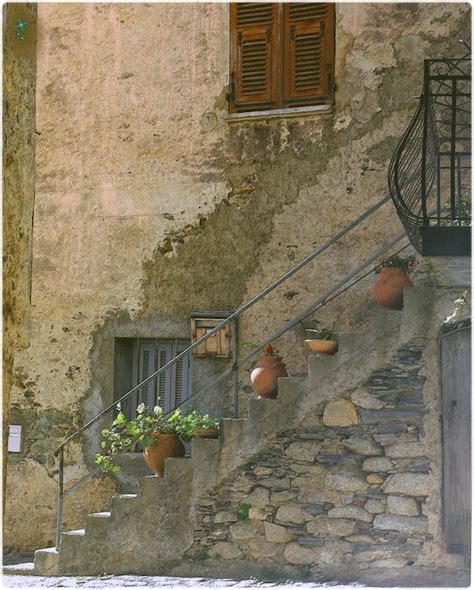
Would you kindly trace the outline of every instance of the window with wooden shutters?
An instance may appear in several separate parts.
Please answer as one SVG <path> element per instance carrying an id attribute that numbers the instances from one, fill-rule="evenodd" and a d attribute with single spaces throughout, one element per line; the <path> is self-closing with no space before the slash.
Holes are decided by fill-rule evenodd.
<path id="1" fill-rule="evenodd" d="M 190 341 L 178 339 L 173 340 L 127 338 L 118 338 L 115 342 L 115 395 L 117 399 L 158 369 L 164 367 L 167 363 L 190 345 Z M 141 387 L 127 401 L 122 403 L 122 409 L 128 418 L 136 417 L 136 408 L 142 402 L 149 408 L 159 405 L 167 412 L 186 399 L 191 395 L 191 369 L 192 355 L 187 355 L 157 377 Z"/>
<path id="2" fill-rule="evenodd" d="M 334 31 L 334 3 L 232 3 L 231 11 L 231 111 L 238 112 L 265 110 L 302 106 L 328 104 L 333 103 Z"/>

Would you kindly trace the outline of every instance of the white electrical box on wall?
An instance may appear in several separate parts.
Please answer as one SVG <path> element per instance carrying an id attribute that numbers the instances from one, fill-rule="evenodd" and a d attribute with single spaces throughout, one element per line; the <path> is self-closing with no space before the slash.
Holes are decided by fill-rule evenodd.
<path id="1" fill-rule="evenodd" d="M 21 431 L 22 427 L 19 425 L 10 425 L 9 429 L 8 448 L 8 452 L 21 452 Z"/>

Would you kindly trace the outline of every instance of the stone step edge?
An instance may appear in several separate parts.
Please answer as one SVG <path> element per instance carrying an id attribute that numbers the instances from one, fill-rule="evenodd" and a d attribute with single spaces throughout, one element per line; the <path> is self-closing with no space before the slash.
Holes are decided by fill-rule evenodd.
<path id="1" fill-rule="evenodd" d="M 9 575 L 29 575 L 27 576 L 35 575 L 34 566 L 34 562 L 28 562 L 24 563 L 11 565 L 2 565 L 2 573 Z"/>

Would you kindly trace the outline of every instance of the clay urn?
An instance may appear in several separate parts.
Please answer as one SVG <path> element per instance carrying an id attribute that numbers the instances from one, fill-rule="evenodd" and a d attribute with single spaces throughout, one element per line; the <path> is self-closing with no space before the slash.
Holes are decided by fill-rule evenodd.
<path id="1" fill-rule="evenodd" d="M 144 449 L 143 454 L 147 465 L 154 471 L 157 476 L 163 476 L 164 470 L 165 459 L 169 457 L 183 457 L 185 454 L 185 447 L 177 435 L 173 433 L 156 434 L 156 443 L 153 444 Z"/>
<path id="2" fill-rule="evenodd" d="M 373 288 L 373 296 L 375 301 L 381 305 L 389 309 L 394 309 L 401 310 L 403 307 L 403 290 L 408 287 L 413 287 L 413 284 L 404 269 L 397 267 L 385 267 L 381 269 Z"/>
<path id="3" fill-rule="evenodd" d="M 285 365 L 279 356 L 275 355 L 271 345 L 267 345 L 263 350 L 264 354 L 258 357 L 255 367 L 251 373 L 250 378 L 252 386 L 259 397 L 266 398 L 276 398 L 278 390 L 277 382 L 279 377 L 284 377 L 288 376 Z"/>
<path id="4" fill-rule="evenodd" d="M 338 342 L 333 340 L 309 339 L 305 340 L 305 342 L 308 347 L 314 352 L 321 355 L 331 355 L 335 354 L 338 350 Z"/>

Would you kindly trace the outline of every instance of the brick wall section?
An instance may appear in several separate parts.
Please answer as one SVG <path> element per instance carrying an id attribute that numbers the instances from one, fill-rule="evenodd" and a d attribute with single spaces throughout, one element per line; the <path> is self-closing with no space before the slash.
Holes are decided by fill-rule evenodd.
<path id="1" fill-rule="evenodd" d="M 322 403 L 313 425 L 280 433 L 265 451 L 247 463 L 198 504 L 196 511 L 195 543 L 189 554 L 230 559 L 267 560 L 271 563 L 306 566 L 354 562 L 360 566 L 402 567 L 414 564 L 424 544 L 430 538 L 424 507 L 430 488 L 430 460 L 424 448 L 423 416 L 427 411 L 423 402 L 424 377 L 420 375 L 424 340 L 417 339 L 398 349 L 386 366 L 373 372 L 368 380 L 347 399 Z"/>

